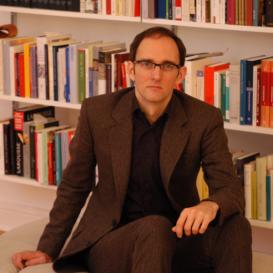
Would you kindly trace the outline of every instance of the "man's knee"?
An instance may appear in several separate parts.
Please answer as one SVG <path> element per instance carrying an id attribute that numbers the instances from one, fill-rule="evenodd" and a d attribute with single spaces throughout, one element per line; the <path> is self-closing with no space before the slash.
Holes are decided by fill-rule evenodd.
<path id="1" fill-rule="evenodd" d="M 244 216 L 240 215 L 235 215 L 229 219 L 228 220 L 224 225 L 223 229 L 228 233 L 230 238 L 231 236 L 240 240 L 238 241 L 243 241 L 249 244 L 251 244 L 252 240 L 251 227 L 249 222 Z"/>
<path id="2" fill-rule="evenodd" d="M 175 236 L 171 229 L 172 229 L 172 224 L 166 217 L 158 215 L 152 215 L 144 217 L 140 220 L 139 227 L 139 234 L 142 238 L 144 237 L 150 240 L 156 241 L 158 245 L 162 244 L 164 245 L 169 243 L 172 245 L 176 244 L 175 243 Z"/>

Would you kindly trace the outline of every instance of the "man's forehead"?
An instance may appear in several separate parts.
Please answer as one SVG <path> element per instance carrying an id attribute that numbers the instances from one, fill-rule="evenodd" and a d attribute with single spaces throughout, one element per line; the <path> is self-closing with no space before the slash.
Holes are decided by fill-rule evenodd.
<path id="1" fill-rule="evenodd" d="M 160 35 L 162 36 L 156 35 L 158 36 L 145 37 L 140 43 L 136 52 L 136 57 L 140 57 L 144 59 L 155 60 L 158 56 L 159 51 L 162 57 L 167 61 L 175 61 L 178 57 L 179 59 L 179 52 L 177 46 L 175 42 L 172 38 L 165 36 Z"/>

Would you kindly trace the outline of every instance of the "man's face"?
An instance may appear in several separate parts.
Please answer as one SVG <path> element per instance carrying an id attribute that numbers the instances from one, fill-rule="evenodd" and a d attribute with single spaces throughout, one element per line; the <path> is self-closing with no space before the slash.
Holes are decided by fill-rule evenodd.
<path id="1" fill-rule="evenodd" d="M 129 74 L 131 79 L 135 82 L 136 96 L 140 104 L 148 105 L 152 103 L 157 104 L 167 103 L 172 96 L 173 88 L 183 80 L 185 76 L 186 71 L 185 67 L 179 68 L 174 67 L 174 69 L 169 71 L 162 69 L 158 66 L 152 68 L 148 68 L 144 65 L 140 63 L 133 63 L 129 62 Z M 143 61 L 148 61 L 157 64 L 172 64 L 179 65 L 179 52 L 176 44 L 170 37 L 160 37 L 156 36 L 143 39 L 137 50 L 135 60 L 136 62 Z"/>

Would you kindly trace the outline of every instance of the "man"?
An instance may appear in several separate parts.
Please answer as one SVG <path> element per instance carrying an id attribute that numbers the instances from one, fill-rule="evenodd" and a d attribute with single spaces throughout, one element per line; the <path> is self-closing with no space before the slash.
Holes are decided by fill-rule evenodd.
<path id="1" fill-rule="evenodd" d="M 251 233 L 249 224 L 243 216 L 244 201 L 242 187 L 239 181 L 235 176 L 224 130 L 222 118 L 219 110 L 174 89 L 185 77 L 186 71 L 184 64 L 186 50 L 181 40 L 169 30 L 161 27 L 155 27 L 138 34 L 132 43 L 130 49 L 129 74 L 136 87 L 111 94 L 88 99 L 83 102 L 76 134 L 70 146 L 71 159 L 64 173 L 62 182 L 57 192 L 57 197 L 50 215 L 50 221 L 41 237 L 37 251 L 22 252 L 13 255 L 13 262 L 18 268 L 53 261 L 55 270 L 67 268 L 76 263 L 85 264 L 90 272 L 99 273 L 148 273 L 195 272 L 236 273 L 251 273 Z M 207 200 L 199 201 L 195 181 L 201 164 L 211 193 Z M 59 258 L 60 252 L 90 191 L 93 193 L 82 218 L 68 245 Z M 95 168 L 98 164 L 99 182 L 95 187 Z"/>

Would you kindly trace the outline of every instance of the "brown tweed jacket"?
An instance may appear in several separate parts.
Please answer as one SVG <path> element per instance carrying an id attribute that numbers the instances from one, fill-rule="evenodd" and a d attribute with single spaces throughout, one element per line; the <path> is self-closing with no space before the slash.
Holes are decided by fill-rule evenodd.
<path id="1" fill-rule="evenodd" d="M 64 172 L 62 182 L 57 191 L 57 197 L 50 215 L 50 222 L 46 227 L 38 245 L 38 249 L 47 253 L 55 259 L 59 254 L 89 193 L 93 190 L 93 195 L 79 224 L 62 255 L 64 257 L 72 255 L 93 244 L 118 224 L 125 198 L 130 171 L 132 136 L 132 103 L 135 89 L 131 88 L 108 95 L 99 96 L 87 99 L 82 104 L 78 126 L 70 147 L 71 158 Z M 241 213 L 244 205 L 243 192 L 239 180 L 235 177 L 230 153 L 229 153 L 221 114 L 219 110 L 187 95 L 174 91 L 173 99 L 169 117 L 163 132 L 160 151 L 160 161 L 162 180 L 167 194 L 174 208 L 179 212 L 184 208 L 199 203 L 195 180 L 201 163 L 202 164 L 210 192 L 209 199 L 219 203 L 220 209 L 219 225 L 232 214 Z M 95 186 L 95 167 L 97 163 L 99 174 L 99 183 Z"/>

